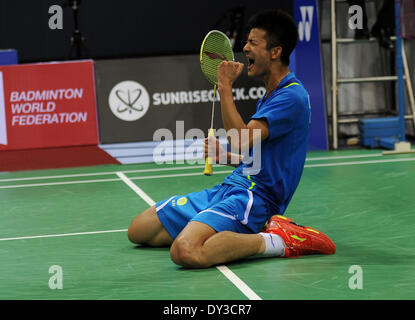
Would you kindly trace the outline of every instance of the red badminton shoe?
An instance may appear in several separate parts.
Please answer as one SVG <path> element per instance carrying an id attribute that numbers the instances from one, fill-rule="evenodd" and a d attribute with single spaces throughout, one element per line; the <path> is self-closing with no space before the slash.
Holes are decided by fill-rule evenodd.
<path id="1" fill-rule="evenodd" d="M 273 215 L 270 220 L 264 233 L 271 233 L 279 235 L 284 241 L 287 247 L 283 257 L 294 257 L 303 255 L 318 254 L 334 254 L 336 250 L 336 246 L 327 235 L 313 228 L 296 224 L 294 221 L 286 217 L 278 215 Z"/>

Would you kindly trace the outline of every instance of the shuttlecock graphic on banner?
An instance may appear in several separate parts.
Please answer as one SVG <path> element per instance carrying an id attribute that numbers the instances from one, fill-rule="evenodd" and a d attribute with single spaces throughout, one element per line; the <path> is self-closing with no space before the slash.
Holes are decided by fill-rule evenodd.
<path id="1" fill-rule="evenodd" d="M 0 72 L 0 144 L 5 145 L 7 145 L 7 132 L 6 121 L 5 104 L 4 93 L 3 78 L 3 74 L 4 73 Z"/>

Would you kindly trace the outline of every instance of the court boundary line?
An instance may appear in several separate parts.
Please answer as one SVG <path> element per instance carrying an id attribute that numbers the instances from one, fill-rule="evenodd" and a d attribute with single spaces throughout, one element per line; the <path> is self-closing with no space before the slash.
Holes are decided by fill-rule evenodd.
<path id="1" fill-rule="evenodd" d="M 156 202 L 150 197 L 139 187 L 130 180 L 124 173 L 120 172 L 116 172 L 117 176 L 121 178 L 120 179 L 138 195 L 149 205 L 152 206 L 156 204 Z"/>
<path id="2" fill-rule="evenodd" d="M 59 185 L 81 184 L 86 183 L 91 183 L 108 182 L 123 181 L 120 177 L 116 178 L 105 179 L 85 180 L 67 181 L 57 182 L 53 182 L 33 184 L 9 185 L 0 186 L 0 190 L 3 189 L 8 189 L 30 187 L 48 186 Z M 345 166 L 367 164 L 391 163 L 398 162 L 404 162 L 415 161 L 415 157 L 413 158 L 401 158 L 395 159 L 375 160 L 361 161 L 339 162 L 330 163 L 312 164 L 305 165 L 304 168 L 326 167 Z M 204 175 L 200 172 L 196 172 L 194 173 L 173 174 L 132 177 L 128 179 L 135 180 L 155 179 L 164 178 L 169 178 Z M 230 173 L 234 171 L 234 170 L 220 170 L 216 171 L 216 174 L 221 174 Z M 124 171 L 119 171 L 117 172 L 128 173 L 130 172 Z M 117 171 L 115 171 L 110 173 L 116 175 Z"/>
<path id="3" fill-rule="evenodd" d="M 385 163 L 404 162 L 415 161 L 415 157 L 413 158 L 400 158 L 394 159 L 376 160 L 360 161 L 340 162 L 336 163 L 336 162 L 332 163 L 316 164 L 311 164 L 303 166 L 306 168 L 319 167 L 344 166 L 351 165 L 370 164 Z"/>
<path id="4" fill-rule="evenodd" d="M 103 172 L 87 173 L 79 173 L 60 175 L 43 176 L 33 177 L 11 178 L 0 178 L 0 182 L 22 181 L 37 180 L 56 179 L 63 178 L 82 177 L 91 176 L 110 175 L 115 174 L 116 171 L 101 171 Z M 203 165 L 189 165 L 191 166 L 186 166 L 166 168 L 141 169 L 131 170 L 125 170 L 119 171 L 125 173 L 141 173 L 150 172 L 182 170 L 201 169 L 206 167 Z M 382 153 L 375 153 L 377 154 L 357 155 L 344 156 L 322 157 L 316 157 L 306 158 L 306 162 L 309 161 L 332 160 L 360 158 L 366 158 L 383 156 Z M 223 167 L 223 165 L 217 165 L 217 164 L 212 167 Z"/>
<path id="5" fill-rule="evenodd" d="M 127 229 L 116 229 L 114 230 L 93 231 L 87 232 L 66 233 L 58 234 L 41 235 L 33 236 L 28 236 L 16 237 L 4 238 L 0 238 L 0 241 L 4 241 L 23 240 L 29 239 L 50 238 L 58 237 L 73 236 L 84 235 L 97 234 L 112 233 L 121 232 L 125 232 L 129 230 Z"/>
<path id="6" fill-rule="evenodd" d="M 370 153 L 372 154 L 358 155 L 340 156 L 332 156 L 318 157 L 314 157 L 306 158 L 306 162 L 309 161 L 331 160 L 347 159 L 360 158 L 365 158 L 380 157 L 385 156 L 381 153 Z"/>
<path id="7" fill-rule="evenodd" d="M 230 281 L 250 300 L 262 300 L 262 298 L 258 295 L 243 281 L 230 269 L 225 265 L 216 266 L 216 268 Z"/>
<path id="8" fill-rule="evenodd" d="M 233 272 L 229 268 L 224 265 L 216 266 L 216 270 L 217 269 L 234 285 L 250 300 L 262 300 L 252 289 Z M 150 205 L 156 204 L 140 187 L 135 184 L 127 177 L 121 172 L 115 173 L 120 177 L 125 184 L 129 187 L 146 202 Z"/>
<path id="9" fill-rule="evenodd" d="M 0 186 L 0 189 L 8 189 L 19 188 L 30 187 L 49 186 L 58 185 L 91 183 L 110 182 L 118 182 L 123 180 L 120 178 L 110 178 L 108 179 L 84 180 L 69 181 L 55 182 L 44 183 L 32 184 L 10 185 Z M 174 174 L 172 175 L 155 175 L 151 176 L 131 177 L 128 179 L 135 180 L 155 179 L 162 178 L 168 178 L 181 177 L 203 175 L 200 171 L 195 173 Z M 230 173 L 234 170 L 221 170 L 216 172 L 217 174 L 222 173 Z M 116 175 L 116 172 L 112 173 Z"/>
<path id="10" fill-rule="evenodd" d="M 0 182 L 19 181 L 35 180 L 56 179 L 61 178 L 84 177 L 89 176 L 112 175 L 118 171 L 107 171 L 109 172 L 86 173 L 71 174 L 63 175 L 42 176 L 36 177 L 32 177 L 12 178 L 0 179 Z M 199 169 L 206 167 L 201 165 L 199 166 L 186 166 L 180 167 L 164 168 L 142 169 L 131 170 L 119 171 L 125 173 L 136 173 L 155 172 L 162 171 L 179 170 L 184 169 L 182 170 Z M 217 167 L 222 167 L 221 165 L 217 165 Z"/>

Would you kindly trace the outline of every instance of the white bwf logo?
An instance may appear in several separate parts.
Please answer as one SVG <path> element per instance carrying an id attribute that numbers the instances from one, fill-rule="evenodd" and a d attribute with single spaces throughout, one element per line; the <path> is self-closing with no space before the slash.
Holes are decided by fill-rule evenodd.
<path id="1" fill-rule="evenodd" d="M 305 40 L 305 41 L 309 42 L 311 38 L 311 33 L 313 17 L 313 13 L 314 7 L 312 6 L 301 6 L 300 8 L 301 16 L 301 20 L 298 25 L 299 40 L 301 41 Z"/>

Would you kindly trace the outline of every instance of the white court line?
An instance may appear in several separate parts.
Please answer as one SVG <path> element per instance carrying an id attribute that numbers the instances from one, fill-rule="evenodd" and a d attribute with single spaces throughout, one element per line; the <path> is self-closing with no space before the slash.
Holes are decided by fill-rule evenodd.
<path id="1" fill-rule="evenodd" d="M 48 235 L 28 236 L 19 237 L 5 238 L 0 238 L 0 241 L 22 240 L 27 239 L 48 238 L 58 237 L 71 236 L 85 235 L 96 234 L 110 233 L 121 232 L 125 232 L 129 229 L 118 229 L 116 230 L 95 231 L 89 232 L 68 233 L 62 234 L 52 234 Z"/>
<path id="2" fill-rule="evenodd" d="M 14 178 L 0 179 L 0 182 L 23 181 L 34 180 L 55 179 L 60 178 L 83 177 L 89 176 L 112 175 L 117 173 L 113 171 L 108 172 L 86 173 L 74 174 L 60 175 L 44 176 L 34 177 Z M 119 172 L 128 173 L 138 173 L 153 172 L 162 171 L 179 170 L 200 169 L 206 167 L 201 165 L 202 166 L 191 166 L 179 167 L 165 168 L 143 169 L 131 170 L 121 171 Z"/>
<path id="3" fill-rule="evenodd" d="M 120 178 L 112 178 L 108 179 L 84 180 L 61 182 L 40 183 L 36 184 L 32 184 L 12 185 L 0 186 L 0 189 L 11 189 L 15 188 L 34 187 L 62 185 L 77 184 L 92 183 L 111 182 L 123 180 Z M 204 174 L 200 172 L 195 173 L 180 174 L 166 175 L 156 175 L 152 176 L 132 177 L 129 179 L 134 180 L 155 179 L 162 178 L 169 178 L 202 175 Z M 216 171 L 216 174 L 225 173 L 230 173 L 234 170 L 223 170 L 221 171 Z M 113 174 L 117 174 L 115 171 Z"/>
<path id="4" fill-rule="evenodd" d="M 56 179 L 61 178 L 82 177 L 93 176 L 108 175 L 112 175 L 117 172 L 112 171 L 110 172 L 84 173 L 74 174 L 58 175 L 44 176 L 32 177 L 14 178 L 10 178 L 0 179 L 0 182 L 25 181 L 36 180 Z M 189 166 L 165 168 L 141 169 L 133 170 L 119 171 L 125 173 L 137 173 L 154 172 L 163 171 L 178 170 L 201 169 L 206 167 L 203 164 L 198 166 Z M 331 160 L 358 158 L 363 158 L 383 156 L 381 152 L 377 154 L 359 155 L 342 156 L 324 157 L 316 157 L 306 158 L 306 161 Z M 214 167 L 223 167 L 220 165 L 214 165 Z"/>
<path id="5" fill-rule="evenodd" d="M 253 290 L 225 265 L 221 265 L 223 266 L 217 266 L 216 268 L 238 288 L 248 299 L 253 300 L 262 300 L 262 298 L 257 295 Z"/>
<path id="6" fill-rule="evenodd" d="M 203 175 L 203 173 L 199 172 L 195 172 L 197 173 L 191 173 L 164 175 L 147 176 L 137 177 L 131 177 L 128 179 L 135 180 L 143 180 L 147 178 L 153 179 L 162 178 L 170 178 L 179 177 L 194 176 Z M 227 173 L 231 173 L 235 170 L 219 170 L 221 171 L 216 171 L 216 174 L 220 173 L 221 174 Z"/>
<path id="7" fill-rule="evenodd" d="M 90 183 L 109 182 L 114 181 L 118 181 L 121 179 L 117 178 L 110 178 L 112 179 L 107 179 L 87 180 L 69 181 L 61 182 L 57 182 L 43 183 L 33 184 L 13 185 L 0 186 L 0 189 L 8 189 L 17 188 L 32 187 L 45 186 L 62 185 L 77 184 Z"/>
<path id="8" fill-rule="evenodd" d="M 315 164 L 308 164 L 304 166 L 304 168 L 321 167 L 325 167 L 346 166 L 350 165 L 371 164 L 385 163 L 402 162 L 415 161 L 415 157 L 413 158 L 405 158 L 382 160 L 354 161 L 348 162 L 329 163 Z M 86 183 L 94 183 L 105 182 L 118 181 L 121 179 L 115 178 L 110 179 L 84 180 L 77 181 L 59 182 L 44 183 L 34 184 L 12 185 L 0 186 L 0 189 L 8 189 L 30 187 L 48 186 L 55 185 L 79 184 Z M 132 177 L 128 179 L 135 180 L 155 179 L 164 178 L 169 178 L 191 176 L 203 175 L 203 173 L 195 172 L 197 173 L 178 174 L 168 175 L 159 175 L 136 177 Z M 221 174 L 230 173 L 234 170 L 220 170 L 215 172 L 217 174 Z M 116 172 L 112 173 L 116 175 Z"/>
<path id="9" fill-rule="evenodd" d="M 223 265 L 215 267 L 247 297 L 251 300 L 262 300 L 255 292 L 234 273 L 227 267 Z M 121 172 L 117 172 L 117 175 L 135 192 L 145 201 L 151 206 L 155 203 L 143 190 L 136 185 L 127 177 Z"/>
<path id="10" fill-rule="evenodd" d="M 413 158 L 402 158 L 398 159 L 378 160 L 358 161 L 343 162 L 337 163 L 312 164 L 306 165 L 305 164 L 305 168 L 316 167 L 321 167 L 342 166 L 352 165 L 367 164 L 388 163 L 396 162 L 400 162 L 415 161 L 415 157 Z"/>
<path id="11" fill-rule="evenodd" d="M 124 173 L 120 172 L 116 172 L 116 173 L 124 183 L 125 183 L 138 195 L 149 205 L 152 206 L 156 204 L 144 191 L 135 184 L 128 178 L 126 177 Z"/>
<path id="12" fill-rule="evenodd" d="M 361 158 L 380 157 L 384 155 L 381 153 L 377 153 L 375 154 L 357 155 L 342 156 L 338 156 L 316 157 L 306 158 L 306 161 L 310 161 L 327 160 L 349 159 L 357 158 Z"/>

